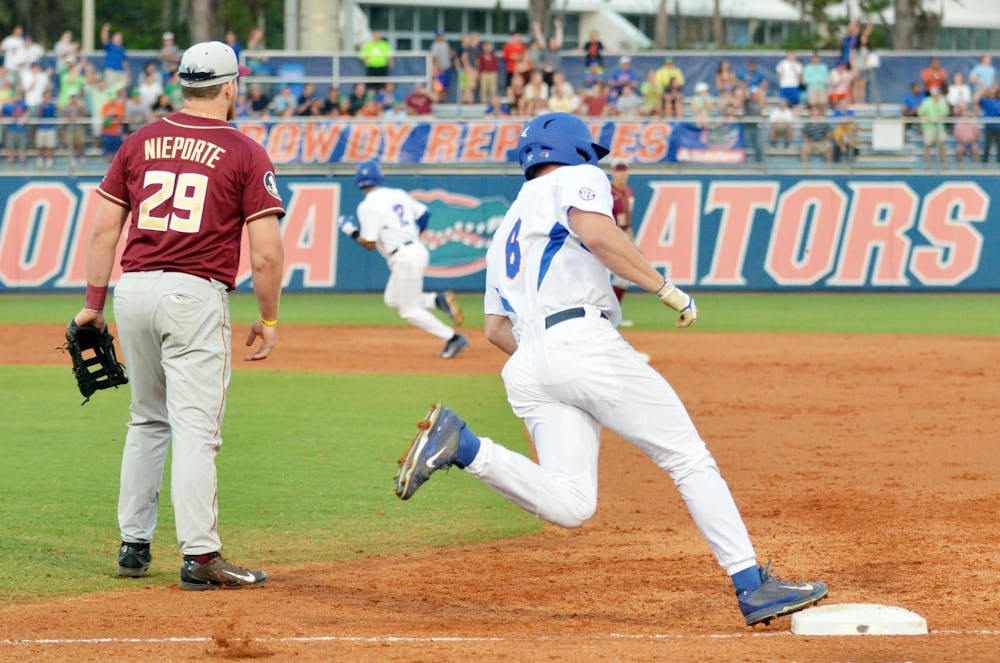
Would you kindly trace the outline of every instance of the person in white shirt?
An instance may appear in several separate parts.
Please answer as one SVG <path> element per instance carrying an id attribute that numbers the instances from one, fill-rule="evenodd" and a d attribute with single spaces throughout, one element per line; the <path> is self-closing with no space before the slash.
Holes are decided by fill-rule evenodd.
<path id="1" fill-rule="evenodd" d="M 776 107 L 772 108 L 768 116 L 768 121 L 770 129 L 770 142 L 773 148 L 779 140 L 783 141 L 785 147 L 789 147 L 792 141 L 793 132 L 793 128 L 795 120 L 795 115 L 788 102 L 785 98 L 780 98 Z"/>
<path id="2" fill-rule="evenodd" d="M 34 109 L 42 103 L 44 92 L 51 88 L 51 70 L 43 70 L 40 63 L 36 61 L 29 66 L 29 68 L 21 73 L 21 87 L 23 91 L 25 103 L 30 109 Z"/>
<path id="3" fill-rule="evenodd" d="M 800 97 L 803 68 L 794 52 L 788 52 L 786 58 L 779 62 L 776 68 L 781 97 L 788 101 L 789 106 L 794 107 L 798 106 L 800 102 Z"/>
<path id="4" fill-rule="evenodd" d="M 7 35 L 0 43 L 0 51 L 3 55 L 3 66 L 6 71 L 10 81 L 15 84 L 19 84 L 19 64 L 18 60 L 20 53 L 24 46 L 23 27 L 17 24 L 12 30 L 11 34 Z"/>
<path id="5" fill-rule="evenodd" d="M 957 116 L 959 107 L 968 109 L 973 99 L 973 94 L 971 88 L 965 81 L 963 74 L 960 72 L 953 72 L 952 79 L 947 89 L 946 100 L 951 110 L 952 115 Z"/>
<path id="6" fill-rule="evenodd" d="M 21 48 L 16 57 L 17 64 L 22 74 L 30 70 L 32 64 L 36 63 L 40 63 L 45 54 L 45 49 L 43 44 L 34 41 L 30 34 L 26 34 Z"/>
<path id="7" fill-rule="evenodd" d="M 699 316 L 693 298 L 661 275 L 614 223 L 610 182 L 597 163 L 609 150 L 594 141 L 589 128 L 578 116 L 547 112 L 523 126 L 516 151 L 526 179 L 488 248 L 485 301 L 485 337 L 510 357 L 501 373 L 511 408 L 523 420 L 535 446 L 538 462 L 487 437 L 478 437 L 456 413 L 440 404 L 434 405 L 401 462 L 395 489 L 398 497 L 408 500 L 435 471 L 454 465 L 464 469 L 531 514 L 565 528 L 579 528 L 596 513 L 598 490 L 598 458 L 602 425 L 610 428 L 645 453 L 672 478 L 699 530 L 735 586 L 740 609 L 748 626 L 800 610 L 827 596 L 827 585 L 779 582 L 757 563 L 754 548 L 726 481 L 677 394 L 663 376 L 644 361 L 617 331 L 622 313 L 608 278 L 609 269 L 657 296 L 678 315 L 677 327 L 689 327 Z"/>
<path id="8" fill-rule="evenodd" d="M 73 35 L 71 31 L 65 30 L 62 34 L 57 42 L 53 45 L 53 51 L 55 56 L 58 61 L 64 61 L 70 58 L 75 60 L 79 52 L 79 44 L 73 40 Z"/>
<path id="9" fill-rule="evenodd" d="M 429 309 L 438 308 L 457 326 L 462 324 L 464 316 L 453 291 L 423 292 L 424 275 L 429 263 L 429 252 L 418 235 L 427 227 L 430 214 L 428 208 L 401 189 L 383 186 L 384 176 L 377 161 L 366 161 L 358 165 L 356 172 L 356 184 L 364 193 L 364 197 L 357 207 L 357 216 L 341 216 L 338 222 L 340 229 L 366 250 L 377 249 L 386 260 L 390 273 L 384 294 L 385 305 L 398 310 L 400 318 L 446 342 L 438 356 L 452 359 L 468 346 L 468 339 L 433 315 Z"/>
<path id="10" fill-rule="evenodd" d="M 146 69 L 140 81 L 136 87 L 141 102 L 147 110 L 151 110 L 153 106 L 164 92 L 161 75 L 154 63 L 152 69 Z"/>

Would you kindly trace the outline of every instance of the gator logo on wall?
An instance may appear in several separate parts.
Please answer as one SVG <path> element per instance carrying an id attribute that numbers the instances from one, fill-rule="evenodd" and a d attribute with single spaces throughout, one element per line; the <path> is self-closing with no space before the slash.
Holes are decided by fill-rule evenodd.
<path id="1" fill-rule="evenodd" d="M 511 202 L 503 197 L 479 198 L 438 189 L 409 191 L 412 197 L 427 205 L 430 210 L 430 224 L 421 237 L 431 253 L 431 264 L 426 273 L 427 277 L 446 278 L 464 277 L 485 270 L 486 262 L 485 254 L 496 228 L 500 225 Z"/>

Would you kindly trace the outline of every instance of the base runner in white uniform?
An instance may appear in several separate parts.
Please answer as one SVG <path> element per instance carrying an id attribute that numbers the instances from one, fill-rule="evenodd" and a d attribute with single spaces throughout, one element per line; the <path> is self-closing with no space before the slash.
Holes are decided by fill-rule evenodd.
<path id="1" fill-rule="evenodd" d="M 608 269 L 660 297 L 666 305 L 680 314 L 677 327 L 693 325 L 698 315 L 693 299 L 659 274 L 614 223 L 609 181 L 596 164 L 608 151 L 595 142 L 582 120 L 567 113 L 550 113 L 532 119 L 522 130 L 516 152 L 528 180 L 497 230 L 487 256 L 485 308 L 487 338 L 511 356 L 501 373 L 511 407 L 525 422 L 537 451 L 538 463 L 486 437 L 477 437 L 459 416 L 439 404 L 432 408 L 402 461 L 396 480 L 396 494 L 406 500 L 438 469 L 454 465 L 465 469 L 529 512 L 549 522 L 570 528 L 580 527 L 594 514 L 597 505 L 599 433 L 603 424 L 634 444 L 670 475 L 681 494 L 694 521 L 736 589 L 739 606 L 748 626 L 810 606 L 827 595 L 825 584 L 781 582 L 757 564 L 755 550 L 724 478 L 674 390 L 616 331 L 621 311 L 606 274 Z"/>
<path id="2" fill-rule="evenodd" d="M 356 172 L 357 185 L 366 195 L 357 208 L 357 218 L 347 215 L 341 216 L 338 223 L 342 231 L 368 250 L 378 249 L 387 262 L 391 274 L 384 292 L 385 305 L 398 310 L 400 316 L 409 323 L 445 341 L 445 346 L 438 355 L 443 358 L 453 358 L 468 345 L 468 340 L 432 314 L 430 308 L 439 308 L 457 327 L 463 323 L 463 313 L 453 292 L 423 292 L 424 275 L 429 264 L 429 252 L 419 238 L 419 234 L 425 229 L 429 218 L 429 211 L 426 206 L 414 199 L 405 190 L 383 186 L 384 176 L 376 160 L 360 163 Z"/>

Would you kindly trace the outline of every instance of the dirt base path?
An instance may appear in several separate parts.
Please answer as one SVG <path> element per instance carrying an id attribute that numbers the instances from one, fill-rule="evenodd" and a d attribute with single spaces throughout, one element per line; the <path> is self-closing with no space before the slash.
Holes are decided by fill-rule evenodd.
<path id="1" fill-rule="evenodd" d="M 1000 650 L 1000 595 L 998 591 L 1000 475 L 996 438 L 1000 425 L 1000 346 L 995 339 L 825 335 L 726 334 L 626 332 L 626 337 L 666 374 L 686 403 L 730 483 L 763 561 L 772 556 L 778 575 L 829 582 L 829 603 L 866 602 L 903 606 L 926 617 L 933 633 L 919 637 L 802 637 L 789 634 L 789 617 L 755 629 L 744 628 L 730 586 L 692 524 L 668 476 L 615 435 L 606 432 L 601 460 L 601 500 L 596 516 L 576 532 L 550 527 L 540 534 L 489 544 L 295 567 L 268 567 L 268 586 L 255 591 L 195 593 L 134 582 L 135 590 L 0 606 L 0 660 L 206 660 L 252 658 L 281 661 L 625 661 L 996 661 Z M 282 328 L 280 350 L 260 367 L 305 370 L 476 373 L 499 371 L 503 358 L 473 329 L 470 350 L 450 362 L 436 358 L 439 344 L 413 329 Z M 59 353 L 46 354 L 63 331 L 55 326 L 27 330 L 0 350 L 0 363 L 66 361 Z"/>

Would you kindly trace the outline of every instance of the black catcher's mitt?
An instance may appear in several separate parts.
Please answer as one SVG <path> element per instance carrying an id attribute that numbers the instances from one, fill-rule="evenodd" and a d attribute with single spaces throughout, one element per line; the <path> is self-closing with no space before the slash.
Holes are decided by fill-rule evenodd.
<path id="1" fill-rule="evenodd" d="M 72 359 L 74 375 L 81 393 L 85 398 L 82 404 L 87 402 L 95 391 L 119 386 L 128 382 L 124 365 L 118 362 L 113 343 L 114 337 L 105 329 L 101 330 L 90 326 L 79 326 L 72 319 L 66 331 L 67 343 L 60 347 L 69 353 Z"/>

